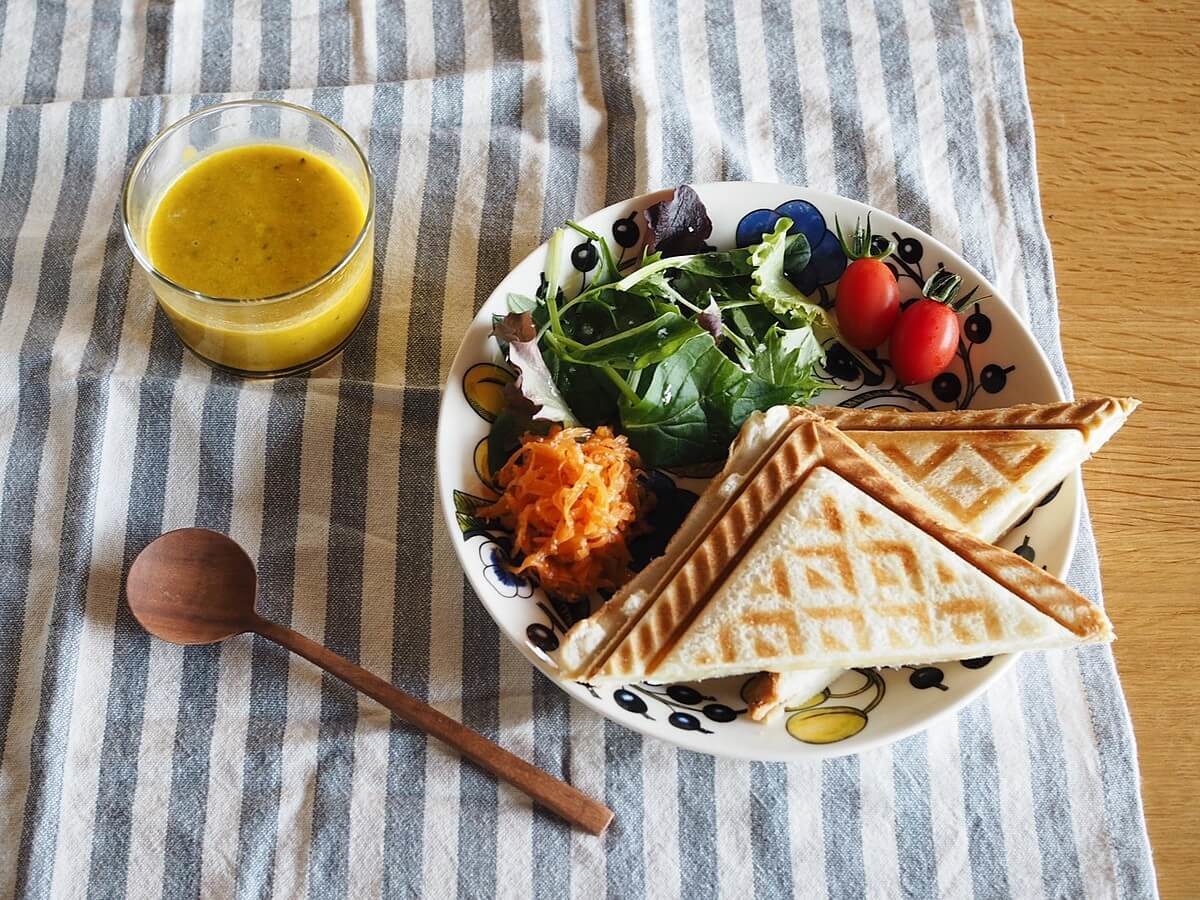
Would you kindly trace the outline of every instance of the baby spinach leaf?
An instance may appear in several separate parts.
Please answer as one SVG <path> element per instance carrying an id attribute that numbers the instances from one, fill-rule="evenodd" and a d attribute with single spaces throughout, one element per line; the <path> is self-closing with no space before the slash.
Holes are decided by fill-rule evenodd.
<path id="1" fill-rule="evenodd" d="M 620 329 L 615 311 L 609 304 L 602 302 L 596 294 L 593 298 L 564 308 L 560 315 L 560 320 L 565 334 L 576 341 L 587 343 L 617 333 Z"/>
<path id="2" fill-rule="evenodd" d="M 672 285 L 680 293 L 691 298 L 701 298 L 707 293 L 724 306 L 735 303 L 751 305 L 759 307 L 760 303 L 752 294 L 753 283 L 749 275 L 734 277 L 715 277 L 686 270 L 673 274 Z"/>
<path id="3" fill-rule="evenodd" d="M 648 465 L 666 467 L 686 466 L 723 458 L 731 442 L 747 416 L 754 410 L 788 402 L 793 393 L 790 388 L 773 385 L 741 369 L 718 349 L 709 334 L 702 333 L 690 339 L 673 354 L 651 369 L 644 370 L 634 388 L 641 399 L 634 403 L 623 397 L 619 403 L 622 428 Z"/>
<path id="4" fill-rule="evenodd" d="M 590 428 L 594 428 L 602 424 L 613 424 L 619 421 L 615 388 L 602 369 L 593 366 L 579 365 L 562 360 L 551 351 L 545 354 L 548 366 L 562 395 L 581 423 Z"/>
<path id="5" fill-rule="evenodd" d="M 752 247 L 725 251 L 713 251 L 677 259 L 673 268 L 683 272 L 689 272 L 713 278 L 733 278 L 752 274 L 754 267 L 752 259 Z"/>
<path id="6" fill-rule="evenodd" d="M 761 305 L 751 306 L 734 306 L 723 309 L 723 313 L 732 328 L 736 330 L 743 339 L 753 346 L 762 342 L 770 329 L 780 322 L 771 312 Z"/>
<path id="7" fill-rule="evenodd" d="M 577 365 L 560 358 L 553 351 L 547 349 L 543 354 L 560 393 L 578 420 L 591 429 L 599 425 L 614 425 L 618 420 L 616 390 L 601 368 Z"/>
<path id="8" fill-rule="evenodd" d="M 673 466 L 716 458 L 720 453 L 714 443 L 707 412 L 702 399 L 716 368 L 725 357 L 717 350 L 710 336 L 699 335 L 678 348 L 674 354 L 652 369 L 644 370 L 634 388 L 641 399 L 634 403 L 624 396 L 619 402 L 622 429 L 648 466 Z"/>
<path id="9" fill-rule="evenodd" d="M 581 347 L 564 346 L 552 333 L 545 337 L 559 357 L 573 363 L 598 366 L 607 365 L 617 369 L 641 369 L 658 362 L 673 354 L 688 339 L 703 332 L 701 328 L 675 311 L 668 311 L 642 324 Z"/>
<path id="10" fill-rule="evenodd" d="M 793 396 L 786 402 L 795 403 L 808 399 L 821 389 L 822 385 L 815 377 L 814 368 L 823 355 L 820 345 L 811 328 L 784 329 L 775 324 L 767 331 L 764 341 L 756 348 L 749 371 L 769 384 L 789 388 Z"/>
<path id="11" fill-rule="evenodd" d="M 793 393 L 789 386 L 774 385 L 752 374 L 747 373 L 722 354 L 725 365 L 715 367 L 714 376 L 707 389 L 705 402 L 709 415 L 709 421 L 719 453 L 706 459 L 718 459 L 724 456 L 744 421 L 753 411 L 766 409 L 772 406 L 790 403 Z"/>
<path id="12" fill-rule="evenodd" d="M 564 335 L 577 342 L 587 344 L 606 338 L 649 321 L 668 311 L 677 311 L 673 304 L 661 304 L 654 298 L 608 287 L 593 291 L 588 291 L 564 306 L 560 314 Z"/>
<path id="13" fill-rule="evenodd" d="M 675 289 L 665 271 L 656 271 L 648 277 L 638 282 L 630 288 L 630 292 L 662 303 L 673 304 L 677 307 L 682 307 L 686 309 L 695 309 L 694 303 Z"/>

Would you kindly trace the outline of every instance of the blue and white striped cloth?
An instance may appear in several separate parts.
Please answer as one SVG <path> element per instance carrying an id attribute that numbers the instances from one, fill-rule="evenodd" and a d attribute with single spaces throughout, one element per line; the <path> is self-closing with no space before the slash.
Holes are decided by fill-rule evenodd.
<path id="1" fill-rule="evenodd" d="M 1108 648 L 1027 657 L 988 695 L 927 733 L 855 758 L 792 766 L 718 761 L 637 736 L 572 703 L 507 645 L 464 583 L 433 495 L 433 432 L 442 374 L 472 313 L 511 266 L 565 218 L 661 185 L 722 179 L 779 180 L 837 192 L 889 209 L 961 250 L 1027 317 L 1065 384 L 1049 250 L 1041 219 L 1020 44 L 1007 0 L 604 2 L 245 0 L 27 2 L 0 4 L 0 613 L 0 894 L 32 898 L 443 896 L 1152 897 L 1157 891 L 1142 817 L 1133 734 Z M 259 91 L 313 106 L 343 123 L 367 147 L 379 184 L 375 298 L 365 325 L 339 361 L 310 376 L 256 384 L 215 374 L 182 351 L 133 266 L 119 229 L 118 193 L 133 157 L 163 125 L 224 95 Z M 573 832 L 307 664 L 256 638 L 188 650 L 152 641 L 133 623 L 122 596 L 123 577 L 138 550 L 161 531 L 194 523 L 231 532 L 258 561 L 262 608 L 610 803 L 618 817 L 604 840 Z M 1086 519 L 1070 579 L 1091 597 L 1100 595 L 1096 551 Z"/>

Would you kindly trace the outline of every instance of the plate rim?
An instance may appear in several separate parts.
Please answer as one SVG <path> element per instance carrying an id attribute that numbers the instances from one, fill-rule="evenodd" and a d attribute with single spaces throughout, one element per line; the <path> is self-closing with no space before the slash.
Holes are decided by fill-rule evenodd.
<path id="1" fill-rule="evenodd" d="M 441 387 L 435 443 L 434 472 L 443 520 L 464 576 L 504 639 L 515 646 L 536 671 L 548 678 L 555 686 L 616 725 L 681 748 L 721 758 L 769 762 L 799 762 L 853 755 L 890 745 L 934 726 L 986 693 L 1018 662 L 1021 652 L 998 657 L 983 680 L 954 697 L 927 716 L 901 726 L 894 726 L 846 747 L 842 743 L 796 745 L 798 753 L 782 753 L 750 749 L 754 744 L 735 741 L 717 745 L 689 740 L 691 732 L 667 733 L 649 726 L 636 717 L 628 721 L 610 716 L 607 704 L 573 681 L 565 680 L 546 670 L 537 653 L 522 640 L 514 640 L 480 593 L 480 587 L 465 554 L 468 544 L 457 531 L 452 487 L 442 483 L 440 468 L 448 437 L 447 407 L 453 386 L 451 376 L 463 366 L 469 335 L 510 275 L 547 250 L 548 238 L 514 264 L 487 296 L 463 332 Z M 792 191 L 815 204 L 827 203 L 848 204 L 861 214 L 879 215 L 901 223 L 987 290 L 1004 307 L 1028 337 L 1031 347 L 1047 373 L 1057 401 L 1068 398 L 1046 353 L 1025 320 L 993 283 L 950 246 L 897 215 L 859 200 L 816 189 L 783 182 L 745 181 L 686 182 L 703 196 L 705 190 L 751 187 Z M 1076 551 L 1084 501 L 1081 471 L 1078 467 L 1069 475 L 1075 490 L 1061 568 L 1051 574 L 1065 580 Z M 575 219 L 585 225 L 593 218 L 611 215 L 631 205 L 649 204 L 673 196 L 675 187 L 652 190 L 613 203 Z"/>

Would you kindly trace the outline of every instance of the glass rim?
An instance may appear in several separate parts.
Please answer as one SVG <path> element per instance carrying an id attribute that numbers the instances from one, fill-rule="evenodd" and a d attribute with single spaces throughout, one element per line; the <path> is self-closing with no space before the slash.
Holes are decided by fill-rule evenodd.
<path id="1" fill-rule="evenodd" d="M 273 304 L 290 300 L 314 290 L 340 273 L 358 253 L 373 225 L 375 208 L 375 193 L 374 176 L 366 155 L 355 139 L 337 123 L 313 109 L 281 100 L 247 98 L 221 102 L 198 110 L 170 124 L 156 135 L 138 155 L 122 189 L 121 214 L 123 236 L 135 259 L 148 276 L 199 302 L 218 304 Z M 203 117 L 235 107 L 265 107 L 297 112 L 328 126 L 347 141 L 361 163 L 366 174 L 367 192 L 366 214 L 359 232 L 349 249 L 330 269 L 304 285 L 285 292 L 262 297 L 238 298 L 213 296 L 182 286 L 156 268 L 132 231 L 130 221 L 131 187 L 152 153 L 169 137 Z"/>

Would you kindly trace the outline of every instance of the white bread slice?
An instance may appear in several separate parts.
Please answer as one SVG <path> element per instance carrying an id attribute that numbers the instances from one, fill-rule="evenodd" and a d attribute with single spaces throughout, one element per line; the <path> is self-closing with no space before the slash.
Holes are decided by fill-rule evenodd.
<path id="1" fill-rule="evenodd" d="M 795 408 L 778 406 L 765 411 L 755 411 L 747 420 L 731 448 L 727 462 L 721 473 L 713 478 L 667 546 L 663 554 L 644 568 L 595 613 L 577 623 L 568 631 L 553 657 L 567 677 L 581 677 L 595 660 L 604 657 L 637 619 L 659 584 L 690 553 L 690 549 L 707 535 L 712 526 L 736 499 L 744 485 L 769 458 L 772 452 L 798 423 Z"/>
<path id="2" fill-rule="evenodd" d="M 946 525 L 993 542 L 1060 483 L 1065 476 L 1089 457 L 1083 434 L 1073 429 L 1031 430 L 911 431 L 847 431 L 846 435 L 862 447 L 910 493 L 910 499 L 928 505 Z"/>
<path id="3" fill-rule="evenodd" d="M 1023 650 L 1069 647 L 1082 642 L 1080 636 L 829 468 L 820 465 L 813 470 L 673 647 L 647 673 L 658 681 L 695 680 L 773 669 L 879 667 L 1003 654 Z"/>

